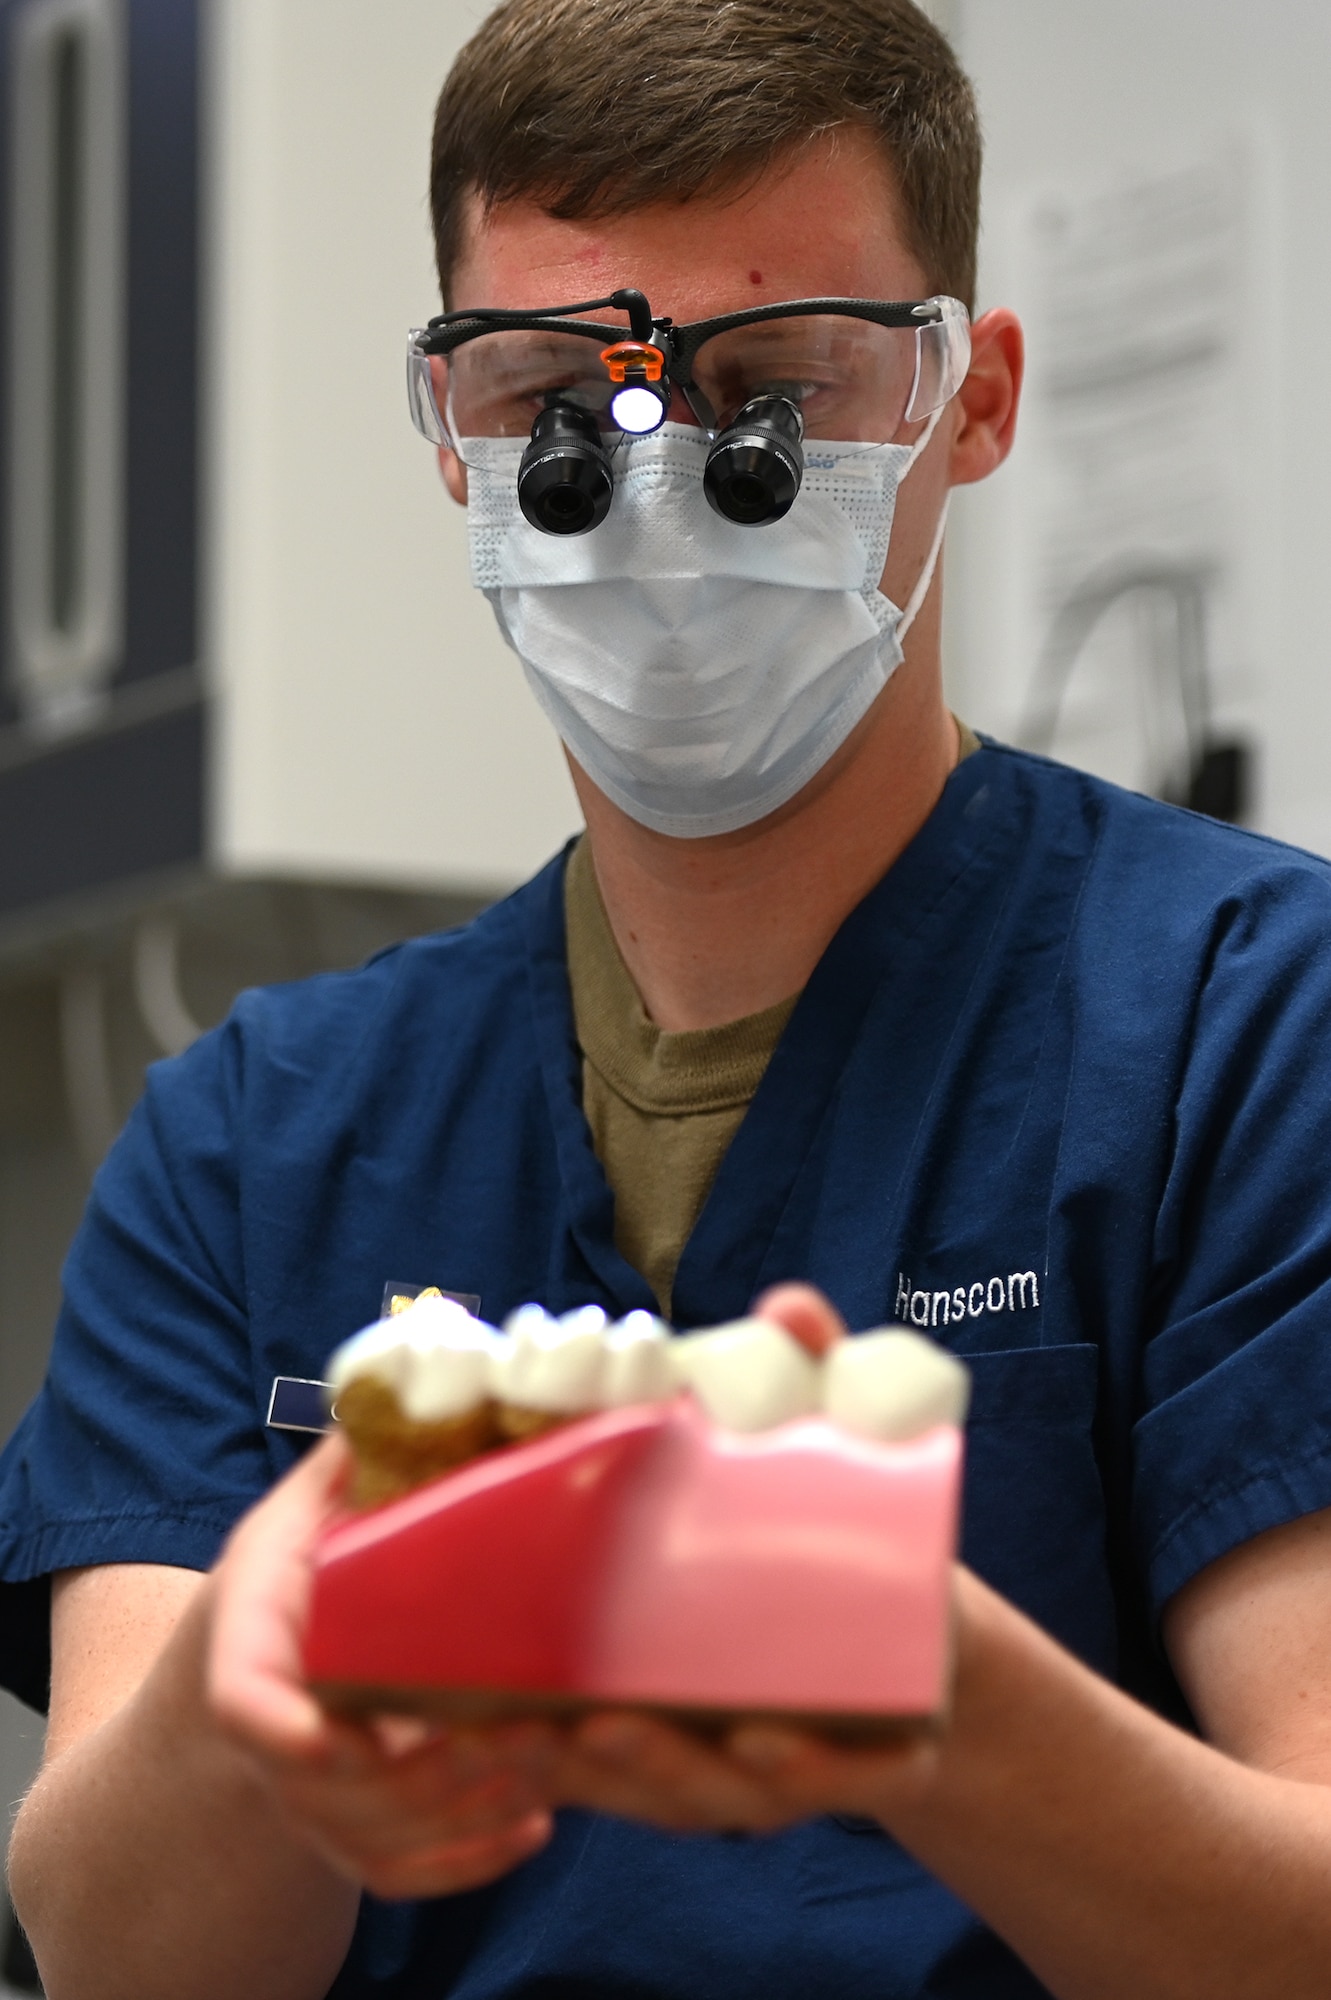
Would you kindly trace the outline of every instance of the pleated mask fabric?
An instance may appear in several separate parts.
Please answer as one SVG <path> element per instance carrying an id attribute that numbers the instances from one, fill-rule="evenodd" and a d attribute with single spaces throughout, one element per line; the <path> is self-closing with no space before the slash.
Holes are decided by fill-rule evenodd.
<path id="1" fill-rule="evenodd" d="M 470 566 L 544 711 L 578 762 L 609 797 L 636 821 L 665 834 L 689 838 L 730 831 L 758 820 L 792 798 L 840 747 L 900 663 L 905 614 L 879 591 L 900 482 L 932 433 L 933 423 L 915 446 L 809 443 L 803 489 L 782 521 L 755 527 L 731 523 L 713 512 L 702 489 L 709 439 L 696 428 L 674 424 L 616 449 L 614 500 L 606 520 L 583 536 L 550 536 L 529 525 L 517 504 L 517 477 L 525 439 L 468 440 Z"/>

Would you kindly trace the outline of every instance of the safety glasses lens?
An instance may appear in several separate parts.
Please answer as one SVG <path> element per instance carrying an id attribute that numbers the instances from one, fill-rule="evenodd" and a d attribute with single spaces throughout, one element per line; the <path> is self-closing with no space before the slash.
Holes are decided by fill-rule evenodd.
<path id="1" fill-rule="evenodd" d="M 695 407 L 711 428 L 724 429 L 748 401 L 763 394 L 783 394 L 800 407 L 807 438 L 878 444 L 896 440 L 904 425 L 926 419 L 954 393 L 966 368 L 960 350 L 969 353 L 968 340 L 957 338 L 954 325 L 965 326 L 963 312 L 960 319 L 919 327 L 886 327 L 838 313 L 800 316 L 732 328 L 712 337 L 698 349 L 693 369 Z"/>
<path id="2" fill-rule="evenodd" d="M 444 411 L 444 399 L 436 395 L 436 369 L 431 357 L 422 350 L 421 342 L 427 337 L 423 329 L 413 329 L 408 338 L 407 359 L 407 391 L 412 420 L 417 430 L 431 443 L 437 446 L 449 443 Z"/>
<path id="3" fill-rule="evenodd" d="M 421 357 L 429 378 L 429 397 L 419 390 L 411 398 L 416 425 L 430 435 L 418 412 L 433 413 L 445 438 L 466 460 L 468 439 L 527 438 L 538 415 L 555 403 L 568 404 L 591 415 L 607 436 L 651 430 L 661 422 L 661 399 L 649 391 L 630 393 L 613 381 L 601 358 L 605 338 L 560 334 L 530 329 L 497 329 L 462 344 L 448 357 Z"/>
<path id="4" fill-rule="evenodd" d="M 943 407 L 959 390 L 969 369 L 971 357 L 970 319 L 965 307 L 958 300 L 948 297 L 939 297 L 930 302 L 940 309 L 940 318 L 922 326 L 918 334 L 918 370 L 911 401 L 906 413 L 907 421 L 922 421 Z"/>

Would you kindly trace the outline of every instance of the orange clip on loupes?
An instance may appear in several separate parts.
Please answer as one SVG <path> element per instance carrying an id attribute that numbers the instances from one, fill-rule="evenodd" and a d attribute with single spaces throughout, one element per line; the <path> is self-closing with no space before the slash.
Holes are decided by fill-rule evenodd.
<path id="1" fill-rule="evenodd" d="M 659 349 L 649 344 L 626 340 L 612 345 L 601 351 L 600 359 L 607 369 L 612 383 L 622 385 L 631 380 L 659 383 L 662 379 L 665 358 Z"/>
<path id="2" fill-rule="evenodd" d="M 600 357 L 608 372 L 612 386 L 609 407 L 612 420 L 620 430 L 632 436 L 644 436 L 660 428 L 668 415 L 671 397 L 669 385 L 664 381 L 665 355 L 652 344 L 626 339 L 602 350 Z"/>

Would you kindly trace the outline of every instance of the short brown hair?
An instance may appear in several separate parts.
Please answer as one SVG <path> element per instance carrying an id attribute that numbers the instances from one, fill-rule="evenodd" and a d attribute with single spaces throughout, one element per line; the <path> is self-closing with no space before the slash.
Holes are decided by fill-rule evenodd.
<path id="1" fill-rule="evenodd" d="M 445 298 L 459 248 L 466 196 L 475 191 L 488 208 L 519 197 L 534 201 L 555 217 L 574 219 L 623 214 L 656 201 L 687 199 L 754 179 L 782 149 L 840 126 L 859 125 L 876 136 L 895 174 L 908 246 L 924 268 L 929 287 L 973 302 L 979 210 L 980 133 L 973 93 L 945 38 L 911 0 L 502 0 L 457 58 L 439 99 L 432 142 L 431 199 L 438 267 Z"/>

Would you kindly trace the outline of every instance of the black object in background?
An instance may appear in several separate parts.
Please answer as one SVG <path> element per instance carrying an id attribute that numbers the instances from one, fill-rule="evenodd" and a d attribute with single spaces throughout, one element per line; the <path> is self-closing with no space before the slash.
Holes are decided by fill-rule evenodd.
<path id="1" fill-rule="evenodd" d="M 1249 746 L 1239 741 L 1210 743 L 1193 766 L 1185 796 L 1176 801 L 1197 812 L 1230 823 L 1241 823 L 1245 820 L 1250 802 L 1251 754 Z"/>
<path id="2" fill-rule="evenodd" d="M 4 1942 L 3 1959 L 0 1963 L 0 1975 L 9 1988 L 21 1994 L 41 1995 L 42 1988 L 35 1961 L 26 1937 L 7 1898 L 4 1912 L 6 1931 Z"/>
<path id="3" fill-rule="evenodd" d="M 19 299 L 14 261 L 20 208 L 35 184 L 15 172 L 20 31 L 36 16 L 32 0 L 0 0 L 0 857 L 0 923 L 136 881 L 148 881 L 202 864 L 205 844 L 203 781 L 208 714 L 199 664 L 200 0 L 128 0 L 105 12 L 121 42 L 123 352 L 120 388 L 120 653 L 106 681 L 104 708 L 67 733 L 34 731 L 25 719 L 15 680 L 15 537 L 10 515 L 16 470 L 13 412 L 24 386 L 14 380 Z M 87 415 L 67 353 L 88 279 L 76 255 L 84 236 L 75 183 L 88 141 L 90 68 L 82 35 L 101 10 L 90 3 L 49 17 L 54 197 L 38 216 L 51 238 L 48 260 L 61 354 L 52 418 L 51 623 L 58 627 L 74 615 L 81 595 L 77 572 L 88 553 L 69 484 L 82 460 L 76 444 Z"/>
<path id="4" fill-rule="evenodd" d="M 1173 621 L 1173 644 L 1164 648 L 1164 673 L 1157 693 L 1163 703 L 1176 699 L 1182 718 L 1184 741 L 1181 771 L 1157 773 L 1151 789 L 1163 799 L 1224 822 L 1243 823 L 1251 804 L 1252 746 L 1238 739 L 1218 738 L 1212 734 L 1212 696 L 1207 625 L 1212 573 L 1149 558 L 1113 566 L 1089 576 L 1057 610 L 1035 674 L 1018 740 L 1029 748 L 1048 754 L 1052 751 L 1067 687 L 1084 647 L 1107 612 L 1127 599 L 1152 600 L 1171 609 Z"/>

